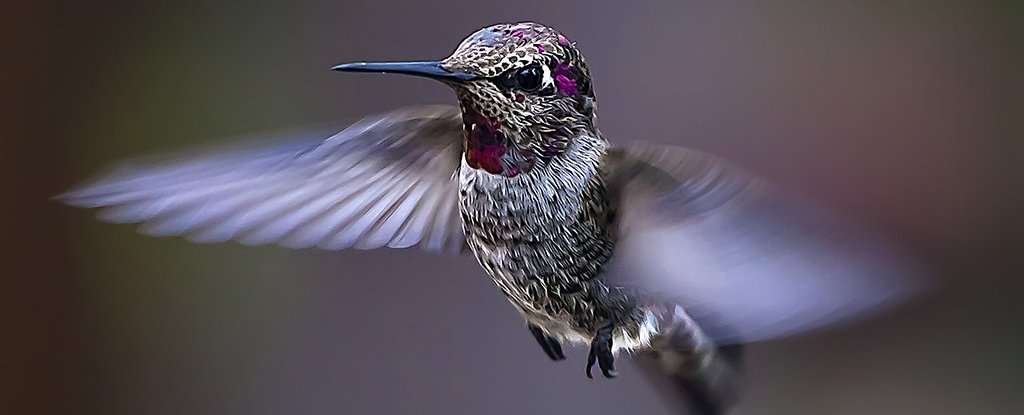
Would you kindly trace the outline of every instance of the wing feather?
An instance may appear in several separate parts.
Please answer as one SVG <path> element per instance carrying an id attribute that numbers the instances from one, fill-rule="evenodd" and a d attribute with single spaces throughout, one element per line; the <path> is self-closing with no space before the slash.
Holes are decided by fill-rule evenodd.
<path id="1" fill-rule="evenodd" d="M 100 219 L 120 223 L 142 223 L 141 231 L 158 236 L 183 235 L 196 242 L 207 243 L 235 240 L 247 244 L 276 244 L 295 248 L 316 246 L 329 249 L 421 246 L 436 251 L 464 243 L 461 226 L 450 225 L 459 218 L 456 205 L 457 185 L 452 178 L 462 156 L 462 125 L 459 109 L 449 106 L 426 106 L 407 109 L 365 119 L 325 139 L 300 138 L 259 145 L 247 144 L 206 154 L 138 162 L 124 166 L 93 183 L 68 192 L 57 198 L 76 207 L 101 208 Z"/>
<path id="2" fill-rule="evenodd" d="M 612 151 L 608 157 L 607 182 L 621 209 L 619 213 L 620 240 L 608 269 L 608 279 L 617 284 L 631 286 L 684 308 L 719 344 L 762 340 L 801 332 L 863 316 L 905 300 L 922 286 L 919 267 L 903 250 L 876 232 L 773 185 L 763 179 L 712 156 L 685 148 L 640 144 Z"/>

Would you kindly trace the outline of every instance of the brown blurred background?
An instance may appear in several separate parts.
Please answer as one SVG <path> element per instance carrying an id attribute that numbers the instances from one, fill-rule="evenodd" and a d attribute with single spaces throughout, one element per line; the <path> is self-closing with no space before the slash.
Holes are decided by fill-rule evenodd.
<path id="1" fill-rule="evenodd" d="M 533 342 L 519 318 L 470 258 L 437 257 L 414 251 L 331 252 L 189 244 L 179 239 L 153 239 L 46 200 L 120 158 L 180 148 L 254 131 L 335 121 L 416 103 L 452 103 L 453 95 L 441 84 L 399 77 L 343 75 L 326 70 L 335 62 L 367 59 L 421 59 L 445 57 L 466 34 L 494 22 L 535 20 L 558 28 L 580 45 L 595 76 L 602 130 L 615 142 L 637 139 L 681 144 L 725 155 L 880 226 L 911 245 L 937 270 L 944 289 L 917 303 L 856 326 L 753 345 L 746 396 L 740 414 L 1024 414 L 1024 220 L 1024 63 L 1024 8 L 1019 2 L 917 1 L 674 1 L 652 2 L 532 1 L 482 2 L 206 1 L 150 2 L 101 0 L 89 2 L 21 2 L 3 5 L 2 111 L 3 275 L 0 291 L 0 414 L 329 414 L 455 413 L 668 414 L 670 410 L 630 366 L 614 382 L 583 377 L 584 349 L 569 349 L 570 360 L 553 365 Z"/>

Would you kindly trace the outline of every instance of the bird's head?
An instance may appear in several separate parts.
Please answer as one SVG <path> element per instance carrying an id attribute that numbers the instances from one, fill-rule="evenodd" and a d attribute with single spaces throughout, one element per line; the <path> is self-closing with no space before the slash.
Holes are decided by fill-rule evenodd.
<path id="1" fill-rule="evenodd" d="M 588 131 L 593 131 L 595 99 L 589 72 L 582 56 L 571 41 L 555 30 L 536 23 L 497 24 L 480 30 L 464 40 L 450 56 L 441 61 L 369 63 L 361 62 L 338 65 L 333 69 L 341 71 L 400 73 L 423 76 L 443 81 L 455 90 L 460 101 L 465 129 L 466 162 L 470 167 L 509 177 L 522 173 L 563 153 L 574 138 Z"/>

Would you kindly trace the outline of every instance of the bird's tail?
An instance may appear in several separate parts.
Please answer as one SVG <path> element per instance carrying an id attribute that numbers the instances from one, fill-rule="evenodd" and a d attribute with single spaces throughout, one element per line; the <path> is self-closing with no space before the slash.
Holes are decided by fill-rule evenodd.
<path id="1" fill-rule="evenodd" d="M 651 349 L 640 353 L 640 365 L 659 390 L 677 403 L 685 406 L 688 414 L 719 415 L 727 413 L 737 401 L 743 351 L 741 345 L 717 347 L 681 309 L 677 308 L 674 314 L 662 319 L 657 336 L 652 339 Z"/>

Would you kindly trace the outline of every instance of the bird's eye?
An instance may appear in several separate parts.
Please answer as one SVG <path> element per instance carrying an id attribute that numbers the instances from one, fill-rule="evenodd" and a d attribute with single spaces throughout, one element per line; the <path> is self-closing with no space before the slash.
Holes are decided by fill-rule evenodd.
<path id="1" fill-rule="evenodd" d="M 525 91 L 536 91 L 542 86 L 543 72 L 539 65 L 534 64 L 523 68 L 519 70 L 515 73 L 515 81 L 519 88 Z"/>

